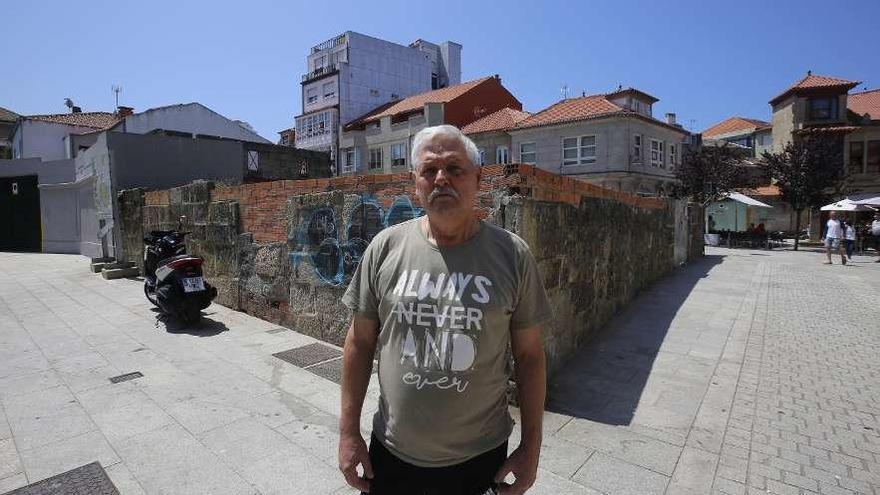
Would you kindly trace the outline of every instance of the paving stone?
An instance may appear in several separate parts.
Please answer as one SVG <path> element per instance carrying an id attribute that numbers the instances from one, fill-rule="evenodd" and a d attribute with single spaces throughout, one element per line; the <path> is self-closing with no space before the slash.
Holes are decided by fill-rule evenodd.
<path id="1" fill-rule="evenodd" d="M 623 428 L 599 424 L 586 420 L 577 419 L 569 423 L 559 431 L 558 435 L 568 441 L 606 453 L 620 459 L 637 464 L 664 474 L 671 475 L 681 451 L 679 447 L 662 442 L 649 437 L 631 432 Z"/>
<path id="2" fill-rule="evenodd" d="M 0 440 L 0 479 L 8 477 L 23 472 L 23 471 L 18 452 L 12 439 L 8 439 Z"/>
<path id="3" fill-rule="evenodd" d="M 281 434 L 274 430 L 250 417 L 246 417 L 229 424 L 215 428 L 197 436 L 204 445 L 231 466 L 251 464 L 275 453 L 284 450 L 291 442 Z"/>
<path id="4" fill-rule="evenodd" d="M 718 461 L 718 456 L 708 452 L 688 447 L 684 447 L 674 471 L 666 494 L 671 495 L 677 494 L 698 495 L 709 493 L 712 487 L 714 475 Z"/>
<path id="5" fill-rule="evenodd" d="M 25 471 L 29 480 L 41 480 L 92 462 L 97 461 L 103 466 L 109 466 L 121 461 L 102 434 L 96 430 L 71 438 L 56 442 L 33 449 L 21 451 L 21 456 Z"/>
<path id="6" fill-rule="evenodd" d="M 200 494 L 213 493 L 254 495 L 254 488 L 234 472 L 217 457 L 179 425 L 173 424 L 125 439 L 116 446 L 117 452 L 147 493 Z"/>
<path id="7" fill-rule="evenodd" d="M 608 456 L 597 451 L 573 477 L 573 481 L 604 493 L 612 494 L 647 495 L 663 494 L 669 481 L 668 477 L 650 470 Z"/>
<path id="8" fill-rule="evenodd" d="M 4 478 L 0 478 L 0 492 L 5 494 L 14 490 L 28 485 L 26 476 L 23 472 L 18 474 L 12 475 Z"/>

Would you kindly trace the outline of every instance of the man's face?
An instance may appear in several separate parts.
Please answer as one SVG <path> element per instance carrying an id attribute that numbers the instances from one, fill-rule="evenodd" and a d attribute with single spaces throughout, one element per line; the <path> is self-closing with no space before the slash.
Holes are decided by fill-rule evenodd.
<path id="1" fill-rule="evenodd" d="M 830 214 L 830 218 L 832 219 L 836 219 L 837 215 L 835 211 L 831 211 Z"/>
<path id="2" fill-rule="evenodd" d="M 415 185 L 416 193 L 424 208 L 430 213 L 449 215 L 467 215 L 472 208 L 475 197 L 479 189 L 480 169 L 472 164 L 462 143 L 455 138 L 443 135 L 436 135 L 426 143 L 419 155 L 415 172 Z"/>

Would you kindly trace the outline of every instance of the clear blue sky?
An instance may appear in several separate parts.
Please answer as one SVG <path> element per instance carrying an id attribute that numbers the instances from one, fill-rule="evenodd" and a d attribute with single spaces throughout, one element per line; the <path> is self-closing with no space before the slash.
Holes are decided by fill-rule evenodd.
<path id="1" fill-rule="evenodd" d="M 872 89 L 880 86 L 880 42 L 877 37 L 880 1 L 839 2 L 819 1 L 568 1 L 334 1 L 316 2 L 220 1 L 73 1 L 4 2 L 1 9 L 4 38 L 0 48 L 0 105 L 22 114 L 66 112 L 63 99 L 70 96 L 84 111 L 113 110 L 112 84 L 123 86 L 119 103 L 141 109 L 196 100 L 228 117 L 247 121 L 263 136 L 276 141 L 278 131 L 291 126 L 300 109 L 300 77 L 305 71 L 309 47 L 349 29 L 404 44 L 420 38 L 436 42 L 451 40 L 462 44 L 463 81 L 496 73 L 529 111 L 540 110 L 560 98 L 560 87 L 567 83 L 571 95 L 609 91 L 619 84 L 636 87 L 659 98 L 654 116 L 673 110 L 685 126 L 701 130 L 731 115 L 768 119 L 768 100 L 811 70 L 815 73 L 857 80 Z"/>

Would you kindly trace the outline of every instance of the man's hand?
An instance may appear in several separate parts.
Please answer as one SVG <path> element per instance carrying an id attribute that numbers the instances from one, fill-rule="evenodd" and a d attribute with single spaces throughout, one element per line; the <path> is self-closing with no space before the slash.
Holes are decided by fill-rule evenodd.
<path id="1" fill-rule="evenodd" d="M 499 484 L 498 495 L 522 495 L 533 485 L 536 479 L 539 456 L 538 452 L 533 453 L 524 449 L 520 446 L 508 457 L 499 470 L 495 477 L 495 482 Z M 513 473 L 515 480 L 512 486 L 503 482 L 504 478 L 511 473 Z"/>
<path id="2" fill-rule="evenodd" d="M 341 435 L 339 442 L 339 469 L 343 474 L 347 483 L 352 487 L 362 492 L 370 492 L 370 486 L 369 480 L 373 478 L 373 472 L 368 450 L 366 444 L 360 434 L 352 435 Z M 364 473 L 364 477 L 359 476 L 357 470 L 358 465 L 362 466 Z"/>

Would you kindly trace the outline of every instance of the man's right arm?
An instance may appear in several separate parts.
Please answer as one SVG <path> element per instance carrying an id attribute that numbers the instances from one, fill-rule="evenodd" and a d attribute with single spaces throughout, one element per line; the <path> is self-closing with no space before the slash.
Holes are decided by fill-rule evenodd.
<path id="1" fill-rule="evenodd" d="M 366 444 L 360 432 L 360 418 L 363 404 L 372 371 L 372 364 L 378 339 L 378 321 L 355 314 L 347 334 L 344 347 L 341 387 L 340 437 L 339 444 L 339 467 L 349 485 L 363 492 L 369 492 L 369 482 L 357 476 L 357 466 L 362 464 L 365 478 L 371 479 L 373 475 Z"/>

